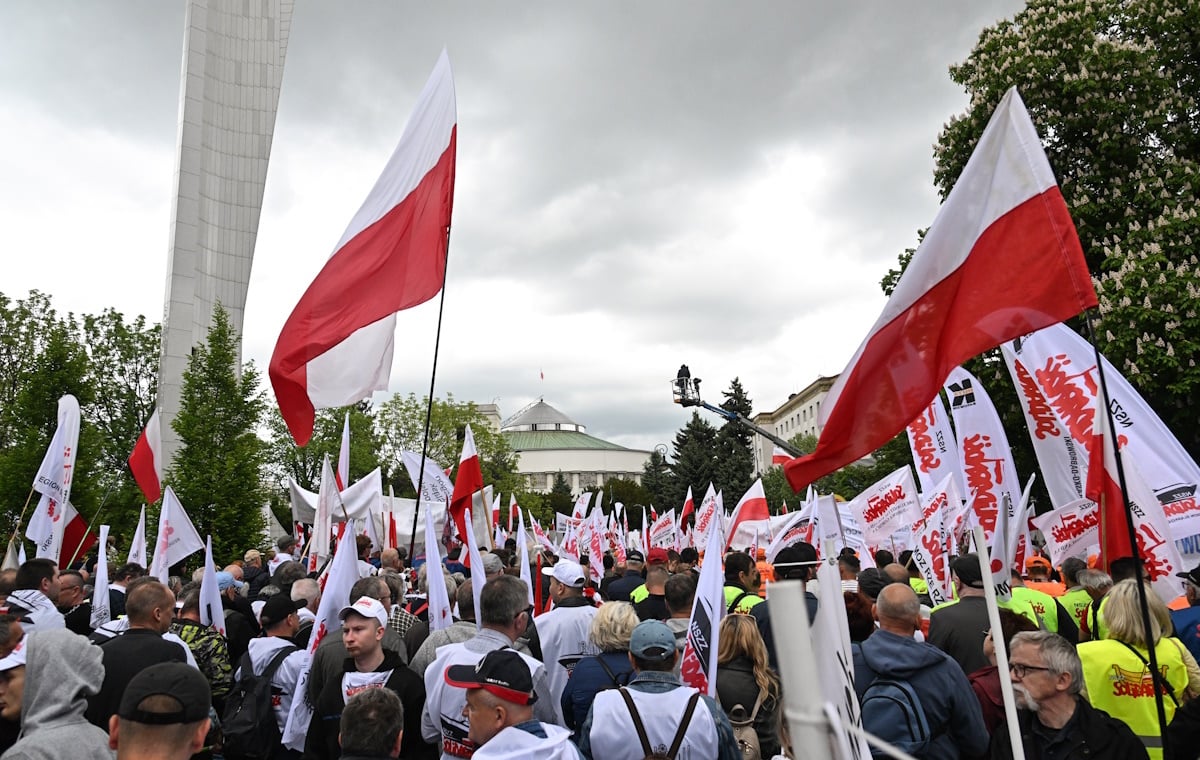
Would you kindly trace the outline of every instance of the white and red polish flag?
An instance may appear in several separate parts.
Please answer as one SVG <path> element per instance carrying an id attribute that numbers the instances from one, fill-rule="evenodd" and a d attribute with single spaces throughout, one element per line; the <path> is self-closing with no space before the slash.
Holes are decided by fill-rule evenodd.
<path id="1" fill-rule="evenodd" d="M 455 479 L 449 506 L 449 511 L 461 541 L 466 534 L 468 529 L 466 514 L 472 503 L 473 495 L 484 487 L 480 462 L 471 427 L 467 423 L 465 431 L 459 466 Z"/>
<path id="2" fill-rule="evenodd" d="M 777 445 L 773 447 L 772 459 L 771 466 L 781 465 L 785 464 L 793 458 L 790 455 Z"/>
<path id="3" fill-rule="evenodd" d="M 336 473 L 336 482 L 338 491 L 345 491 L 349 484 L 350 433 L 350 415 L 348 411 L 345 416 L 341 444 L 339 452 L 338 463 Z"/>
<path id="4" fill-rule="evenodd" d="M 161 487 L 164 465 L 164 459 L 162 447 L 160 410 L 156 407 L 139 438 L 128 460 L 129 467 L 138 486 L 148 503 L 152 504 L 158 501 L 162 494 Z"/>
<path id="5" fill-rule="evenodd" d="M 761 478 L 758 478 L 750 487 L 740 500 L 734 511 L 727 534 L 726 551 L 732 546 L 743 547 L 753 544 L 757 547 L 759 530 L 769 531 L 770 514 Z"/>
<path id="6" fill-rule="evenodd" d="M 993 114 L 972 155 L 874 326 L 834 385 L 820 410 L 821 435 L 816 450 L 783 466 L 790 484 L 796 490 L 880 447 L 926 408 L 953 367 L 1010 339 L 1073 316 L 1098 303 L 1077 234 L 1033 124 L 1015 88 L 1007 92 Z"/>
<path id="7" fill-rule="evenodd" d="M 346 406 L 387 387 L 394 349 L 395 313 L 430 300 L 444 285 L 454 189 L 456 148 L 456 109 L 453 79 L 447 53 L 443 51 L 418 100 L 396 150 L 326 263 L 286 321 L 270 361 L 269 373 L 282 416 L 298 445 L 305 445 L 311 437 L 316 409 Z"/>
<path id="8" fill-rule="evenodd" d="M 695 513 L 695 504 L 691 488 L 689 485 L 684 504 L 680 516 L 680 523 L 681 527 L 686 526 L 686 521 L 689 515 Z M 652 519 L 657 520 L 657 516 L 654 515 L 652 510 Z"/>

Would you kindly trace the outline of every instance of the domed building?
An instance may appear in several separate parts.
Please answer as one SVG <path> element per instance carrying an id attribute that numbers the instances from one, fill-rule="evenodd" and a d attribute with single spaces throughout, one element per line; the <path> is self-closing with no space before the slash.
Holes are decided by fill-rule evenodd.
<path id="1" fill-rule="evenodd" d="M 576 422 L 557 409 L 539 399 L 516 413 L 501 424 L 501 431 L 519 457 L 518 471 L 525 479 L 531 491 L 550 492 L 557 474 L 561 472 L 574 493 L 597 488 L 613 477 L 640 482 L 644 467 L 652 452 L 627 448 L 587 434 L 585 426 Z"/>

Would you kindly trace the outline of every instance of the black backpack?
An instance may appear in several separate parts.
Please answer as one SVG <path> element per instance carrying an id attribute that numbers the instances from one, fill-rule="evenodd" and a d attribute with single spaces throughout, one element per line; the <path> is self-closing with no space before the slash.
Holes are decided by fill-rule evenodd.
<path id="1" fill-rule="evenodd" d="M 280 745 L 281 737 L 274 713 L 271 680 L 283 661 L 299 648 L 289 645 L 280 649 L 269 662 L 261 675 L 255 675 L 249 653 L 242 657 L 240 668 L 241 674 L 227 698 L 222 722 L 224 756 L 232 760 L 262 760 L 273 757 Z"/>

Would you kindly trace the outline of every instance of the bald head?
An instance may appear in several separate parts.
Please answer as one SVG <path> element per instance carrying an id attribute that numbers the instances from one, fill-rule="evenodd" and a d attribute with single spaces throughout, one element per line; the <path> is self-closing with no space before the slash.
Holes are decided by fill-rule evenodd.
<path id="1" fill-rule="evenodd" d="M 908 584 L 909 575 L 904 566 L 897 563 L 890 563 L 882 568 L 883 574 L 889 578 L 894 583 Z"/>
<path id="2" fill-rule="evenodd" d="M 881 590 L 876 602 L 876 615 L 882 629 L 903 635 L 911 635 L 920 624 L 920 603 L 913 589 L 907 584 L 890 584 Z"/>

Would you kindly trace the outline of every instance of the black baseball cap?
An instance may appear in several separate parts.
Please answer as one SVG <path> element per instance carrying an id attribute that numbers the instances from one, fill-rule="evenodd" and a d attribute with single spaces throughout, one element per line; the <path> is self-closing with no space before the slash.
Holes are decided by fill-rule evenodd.
<path id="1" fill-rule="evenodd" d="M 482 689 L 506 701 L 521 705 L 531 705 L 538 699 L 534 690 L 532 674 L 523 657 L 514 650 L 506 648 L 489 652 L 475 665 L 454 665 L 447 668 L 444 677 L 447 684 L 466 689 Z"/>
<path id="2" fill-rule="evenodd" d="M 635 562 L 644 563 L 645 558 L 640 550 L 632 549 L 627 552 L 626 558 L 627 562 Z"/>
<path id="3" fill-rule="evenodd" d="M 123 694 L 117 715 L 122 719 L 149 725 L 167 725 L 196 723 L 208 717 L 211 695 L 209 684 L 199 670 L 184 663 L 172 662 L 153 665 L 141 671 L 130 681 Z M 158 696 L 171 698 L 179 707 L 172 710 L 146 710 L 139 707 L 145 699 Z"/>
<path id="4" fill-rule="evenodd" d="M 293 600 L 283 592 L 273 595 L 266 600 L 259 615 L 260 622 L 264 628 L 272 626 L 285 620 L 288 616 L 303 608 L 307 605 L 306 600 Z"/>
<path id="5" fill-rule="evenodd" d="M 1176 576 L 1187 580 L 1195 585 L 1200 586 L 1200 565 L 1197 566 L 1188 571 L 1177 573 Z"/>
<path id="6" fill-rule="evenodd" d="M 969 553 L 957 557 L 952 561 L 951 566 L 952 571 L 960 580 L 965 585 L 972 588 L 983 588 L 982 573 L 979 564 L 979 556 L 975 553 Z"/>

